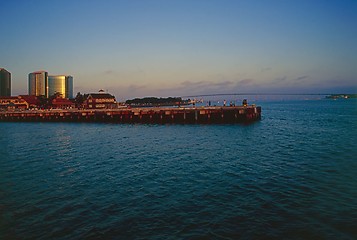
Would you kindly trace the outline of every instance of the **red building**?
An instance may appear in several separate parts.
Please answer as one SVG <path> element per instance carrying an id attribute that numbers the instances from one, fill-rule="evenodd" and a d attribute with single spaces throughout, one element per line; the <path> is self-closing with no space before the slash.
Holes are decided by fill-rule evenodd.
<path id="1" fill-rule="evenodd" d="M 116 108 L 116 100 L 114 96 L 108 93 L 102 92 L 98 92 L 100 93 L 90 93 L 84 103 L 85 107 L 89 109 L 107 109 Z"/>
<path id="2" fill-rule="evenodd" d="M 67 98 L 63 98 L 57 97 L 59 98 L 54 98 L 51 103 L 51 107 L 55 109 L 66 109 L 75 108 L 75 103 L 70 100 Z"/>
<path id="3" fill-rule="evenodd" d="M 28 108 L 39 108 L 41 107 L 41 103 L 40 99 L 36 96 L 32 95 L 20 95 L 18 96 L 25 100 L 28 104 L 29 105 Z"/>
<path id="4" fill-rule="evenodd" d="M 27 109 L 29 108 L 29 104 L 22 98 L 19 96 L 11 96 L 7 97 L 0 97 L 0 109 L 6 110 L 23 109 Z"/>

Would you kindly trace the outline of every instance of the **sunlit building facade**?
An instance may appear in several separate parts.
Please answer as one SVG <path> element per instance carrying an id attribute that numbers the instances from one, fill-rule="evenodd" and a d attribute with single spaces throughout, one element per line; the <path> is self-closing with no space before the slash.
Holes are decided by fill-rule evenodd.
<path id="1" fill-rule="evenodd" d="M 99 93 L 90 93 L 87 98 L 84 102 L 86 108 L 91 109 L 108 109 L 115 108 L 116 106 L 116 100 L 114 96 L 108 93 L 106 93 L 103 91 L 99 91 Z"/>
<path id="2" fill-rule="evenodd" d="M 38 71 L 29 74 L 28 85 L 28 95 L 37 96 L 43 96 L 48 97 L 47 93 L 48 83 L 48 72 L 44 71 Z"/>
<path id="3" fill-rule="evenodd" d="M 11 96 L 11 73 L 6 70 L 7 69 L 1 68 L 0 69 L 0 96 Z"/>
<path id="4" fill-rule="evenodd" d="M 61 75 L 51 76 L 52 75 L 48 76 L 48 81 L 47 96 L 49 97 L 54 95 L 57 94 L 61 95 L 63 98 L 67 98 L 72 99 L 73 97 L 73 77 L 71 76 Z"/>
<path id="5" fill-rule="evenodd" d="M 47 98 L 51 97 L 55 94 L 59 94 L 62 98 L 73 98 L 73 77 L 64 75 L 48 75 L 48 72 L 44 71 L 37 71 L 29 74 L 28 87 L 28 95 L 35 96 L 43 96 Z"/>

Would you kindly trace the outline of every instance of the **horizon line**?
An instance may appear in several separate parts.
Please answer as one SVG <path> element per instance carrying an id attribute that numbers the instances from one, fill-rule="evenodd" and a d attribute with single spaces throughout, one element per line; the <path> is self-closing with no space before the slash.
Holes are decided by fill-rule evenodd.
<path id="1" fill-rule="evenodd" d="M 298 96 L 311 95 L 322 96 L 327 95 L 325 96 L 332 95 L 338 95 L 353 94 L 357 94 L 357 93 L 251 93 L 247 92 L 249 93 L 219 93 L 207 94 L 203 94 L 191 95 L 181 96 L 182 98 L 193 97 L 198 97 L 217 96 L 221 96 L 238 95 L 285 95 Z"/>

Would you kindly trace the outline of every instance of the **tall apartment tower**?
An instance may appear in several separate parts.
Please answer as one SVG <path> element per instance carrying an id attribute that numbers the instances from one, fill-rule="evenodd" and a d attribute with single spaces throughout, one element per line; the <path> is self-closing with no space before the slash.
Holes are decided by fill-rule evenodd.
<path id="1" fill-rule="evenodd" d="M 41 96 L 43 96 L 48 97 L 48 93 L 47 95 L 48 89 L 48 72 L 44 71 L 38 71 L 29 74 L 28 83 L 28 95 Z"/>
<path id="2" fill-rule="evenodd" d="M 11 73 L 6 70 L 7 69 L 1 68 L 0 69 L 0 96 L 11 96 Z"/>
<path id="3" fill-rule="evenodd" d="M 73 97 L 73 77 L 71 76 L 63 75 L 59 75 L 53 76 L 55 75 L 51 75 L 49 76 L 48 77 L 48 90 L 47 94 L 48 96 L 52 96 L 57 93 L 61 95 L 63 97 L 72 99 Z"/>

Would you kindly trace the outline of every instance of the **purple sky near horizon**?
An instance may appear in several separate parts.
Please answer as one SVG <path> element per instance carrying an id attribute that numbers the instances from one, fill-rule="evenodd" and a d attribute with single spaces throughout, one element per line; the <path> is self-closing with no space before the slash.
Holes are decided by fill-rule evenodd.
<path id="1" fill-rule="evenodd" d="M 101 89 L 107 90 L 121 100 L 137 97 L 152 96 L 181 96 L 217 93 L 242 93 L 246 92 L 265 93 L 357 93 L 357 1 L 351 0 L 336 1 L 324 0 L 308 0 L 294 1 L 272 0 L 231 1 L 227 0 L 168 0 L 31 0 L 26 1 L 16 0 L 10 1 L 0 0 L 1 18 L 0 57 L 0 65 L 12 73 L 12 95 L 26 94 L 28 73 L 39 70 L 45 70 L 52 74 L 68 74 L 74 76 L 74 91 L 84 93 L 95 92 Z"/>

